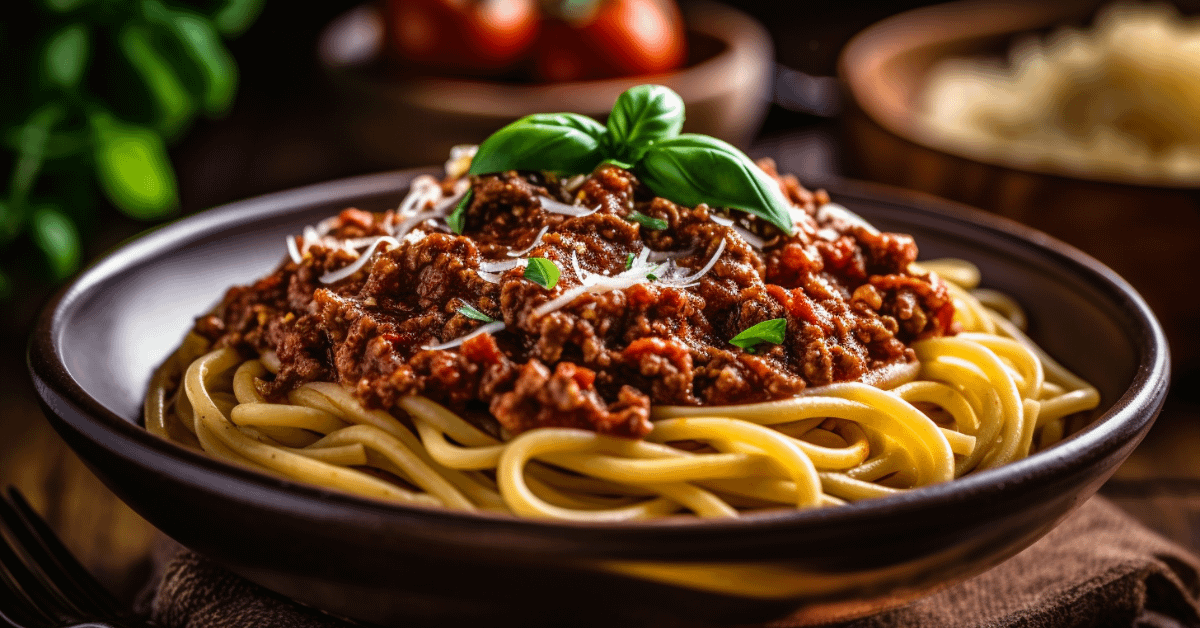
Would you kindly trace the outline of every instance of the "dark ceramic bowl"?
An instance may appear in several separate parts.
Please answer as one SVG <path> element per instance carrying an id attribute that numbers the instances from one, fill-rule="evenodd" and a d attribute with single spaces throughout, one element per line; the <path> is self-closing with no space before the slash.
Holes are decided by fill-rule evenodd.
<path id="1" fill-rule="evenodd" d="M 349 179 L 261 197 L 221 207 L 155 230 L 119 249 L 83 273 L 46 308 L 31 344 L 29 365 L 52 425 L 117 495 L 166 534 L 269 588 L 336 613 L 385 624 L 582 622 L 685 625 L 759 621 L 800 609 L 805 620 L 878 610 L 982 572 L 1031 544 L 1095 492 L 1148 431 L 1167 393 L 1168 353 L 1159 324 L 1135 290 L 1101 264 L 1064 244 L 1007 220 L 927 197 L 854 183 L 838 183 L 832 197 L 886 229 L 909 232 L 917 238 L 925 257 L 958 256 L 980 265 L 987 285 L 1014 294 L 1028 310 L 1032 333 L 1049 352 L 1100 388 L 1102 404 L 1092 425 L 1056 447 L 1002 468 L 888 498 L 814 511 L 765 513 L 733 521 L 670 520 L 606 525 L 544 522 L 386 504 L 237 469 L 152 436 L 138 426 L 149 373 L 175 347 L 196 316 L 217 301 L 228 286 L 263 275 L 284 257 L 284 236 L 349 205 L 376 211 L 395 206 L 417 170 Z M 711 572 L 726 586 L 768 577 L 773 586 L 720 592 L 627 574 L 677 566 Z"/>

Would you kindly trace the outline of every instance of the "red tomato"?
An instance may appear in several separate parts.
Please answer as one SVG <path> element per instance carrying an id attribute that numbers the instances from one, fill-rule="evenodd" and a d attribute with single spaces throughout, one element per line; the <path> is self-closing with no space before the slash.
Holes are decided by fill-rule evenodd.
<path id="1" fill-rule="evenodd" d="M 404 60 L 422 67 L 471 74 L 492 74 L 508 69 L 526 57 L 537 36 L 539 17 L 534 0 L 388 0 L 386 5 L 390 43 L 394 52 Z"/>
<path id="2" fill-rule="evenodd" d="M 602 0 L 591 19 L 573 28 L 562 20 L 544 22 L 536 48 L 535 62 L 538 78 L 550 81 L 563 81 L 662 73 L 683 65 L 686 56 L 684 23 L 674 2 L 667 0 Z"/>

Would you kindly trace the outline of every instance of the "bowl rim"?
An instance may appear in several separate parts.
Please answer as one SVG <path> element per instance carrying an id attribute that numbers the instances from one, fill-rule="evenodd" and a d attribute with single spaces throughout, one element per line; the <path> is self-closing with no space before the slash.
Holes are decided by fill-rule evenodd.
<path id="1" fill-rule="evenodd" d="M 767 30 L 753 17 L 734 7 L 709 0 L 698 0 L 681 7 L 686 30 L 718 39 L 725 47 L 716 54 L 693 64 L 663 73 L 587 80 L 526 84 L 462 77 L 414 76 L 401 82 L 385 82 L 364 74 L 361 69 L 368 60 L 339 63 L 330 57 L 332 45 L 328 41 L 338 34 L 339 20 L 363 11 L 378 16 L 370 4 L 358 5 L 331 21 L 319 35 L 318 62 L 331 77 L 349 84 L 384 91 L 388 96 L 426 109 L 451 114 L 470 113 L 497 119 L 512 119 L 522 115 L 564 109 L 563 103 L 575 103 L 584 106 L 598 93 L 618 94 L 634 86 L 647 83 L 665 84 L 675 90 L 687 103 L 710 99 L 717 90 L 705 86 L 725 85 L 729 82 L 731 73 L 746 76 L 734 81 L 741 82 L 752 76 L 752 72 L 733 72 L 751 61 L 757 63 L 773 58 L 773 43 Z M 599 102 L 591 113 L 607 113 L 611 103 Z M 380 57 L 377 50 L 371 61 Z"/>
<path id="2" fill-rule="evenodd" d="M 891 61 L 931 46 L 991 37 L 1008 36 L 1055 26 L 1067 19 L 1090 15 L 1106 4 L 1101 0 L 1058 0 L 1048 3 L 1035 0 L 958 0 L 953 2 L 911 9 L 875 22 L 852 37 L 839 54 L 837 71 L 853 101 L 872 121 L 903 140 L 965 160 L 1024 173 L 1138 188 L 1184 190 L 1200 188 L 1200 181 L 1166 174 L 1143 174 L 1117 171 L 1105 173 L 1067 163 L 1049 162 L 1022 162 L 1003 152 L 984 154 L 974 153 L 957 141 L 926 131 L 914 103 L 896 104 L 904 99 L 904 80 L 893 79 L 885 70 Z"/>
<path id="3" fill-rule="evenodd" d="M 830 508 L 756 513 L 741 518 L 717 520 L 681 517 L 636 522 L 588 523 L 539 520 L 485 512 L 470 513 L 441 508 L 390 503 L 273 477 L 223 462 L 161 438 L 122 418 L 95 399 L 70 376 L 58 344 L 71 311 L 98 288 L 127 269 L 150 263 L 156 256 L 229 228 L 361 197 L 402 192 L 412 177 L 436 171 L 428 168 L 380 173 L 338 180 L 268 194 L 220 206 L 147 231 L 99 259 L 61 289 L 42 309 L 28 347 L 28 366 L 44 408 L 72 430 L 127 461 L 163 473 L 152 463 L 189 471 L 171 478 L 207 493 L 220 486 L 240 489 L 224 499 L 249 500 L 257 506 L 327 517 L 331 509 L 401 524 L 443 525 L 451 529 L 506 534 L 513 540 L 532 535 L 588 546 L 598 541 L 588 533 L 602 532 L 605 539 L 632 541 L 668 538 L 683 545 L 716 540 L 730 533 L 749 530 L 764 535 L 899 515 L 1021 487 L 1037 486 L 1041 481 L 1085 467 L 1112 454 L 1149 428 L 1162 405 L 1169 383 L 1169 353 L 1161 325 L 1139 294 L 1113 271 L 1074 247 L 1013 221 L 940 198 L 882 185 L 847 180 L 825 181 L 832 196 L 883 202 L 943 220 L 984 230 L 1049 257 L 1075 274 L 1081 273 L 1129 318 L 1142 324 L 1131 332 L 1140 359 L 1131 385 L 1088 428 L 1052 448 L 1010 464 L 897 495 Z M 467 548 L 496 549 L 496 535 L 457 535 L 456 545 Z M 256 496 L 272 497 L 270 505 L 254 501 Z M 67 403 L 75 412 L 59 411 L 60 404 Z"/>

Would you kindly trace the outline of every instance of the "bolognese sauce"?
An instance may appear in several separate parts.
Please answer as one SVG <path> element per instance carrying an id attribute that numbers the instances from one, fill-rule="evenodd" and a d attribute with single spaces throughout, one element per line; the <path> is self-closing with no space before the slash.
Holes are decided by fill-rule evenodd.
<path id="1" fill-rule="evenodd" d="M 788 398 L 807 388 L 839 382 L 866 381 L 887 370 L 915 364 L 913 341 L 954 333 L 954 306 L 945 285 L 936 276 L 909 271 L 918 249 L 909 235 L 880 232 L 830 201 L 823 191 L 809 191 L 765 160 L 758 164 L 777 182 L 791 205 L 796 231 L 788 236 L 755 215 L 705 206 L 684 207 L 652 194 L 631 172 L 605 164 L 588 176 L 560 179 L 545 173 L 515 171 L 474 177 L 461 234 L 451 232 L 444 222 L 415 220 L 392 209 L 381 214 L 347 208 L 327 224 L 325 232 L 292 240 L 293 256 L 257 283 L 231 288 L 215 310 L 197 321 L 194 330 L 219 347 L 232 347 L 249 356 L 273 351 L 279 362 L 278 374 L 260 385 L 266 398 L 279 399 L 306 382 L 333 381 L 350 388 L 367 408 L 391 408 L 405 395 L 420 394 L 443 404 L 496 434 L 500 426 L 512 435 L 540 427 L 573 427 L 635 439 L 649 433 L 651 404 L 687 406 L 739 404 Z M 782 342 L 740 348 L 729 341 L 754 325 L 776 319 L 787 321 Z M 552 263 L 560 275 L 549 287 L 527 277 L 526 266 L 536 257 Z M 449 196 L 469 184 L 465 179 L 445 178 L 434 193 Z M 347 244 L 372 242 L 365 252 Z"/>

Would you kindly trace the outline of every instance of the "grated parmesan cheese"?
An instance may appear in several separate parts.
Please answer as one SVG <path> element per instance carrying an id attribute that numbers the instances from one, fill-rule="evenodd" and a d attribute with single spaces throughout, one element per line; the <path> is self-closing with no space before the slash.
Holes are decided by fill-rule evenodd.
<path id="1" fill-rule="evenodd" d="M 549 212 L 576 217 L 586 216 L 595 213 L 600 209 L 599 205 L 593 208 L 589 208 L 563 203 L 546 196 L 540 195 L 538 197 L 543 209 Z"/>
<path id="2" fill-rule="evenodd" d="M 537 235 L 532 243 L 527 247 L 519 251 L 509 251 L 506 255 L 513 257 L 520 257 L 530 252 L 540 244 L 544 235 L 548 232 L 549 226 L 547 225 L 542 228 Z"/>
<path id="3" fill-rule="evenodd" d="M 467 340 L 485 333 L 496 333 L 505 329 L 505 323 L 501 321 L 497 321 L 483 325 L 467 335 L 440 344 L 423 346 L 422 349 L 431 350 L 445 350 L 459 346 Z"/>
<path id="4" fill-rule="evenodd" d="M 653 264 L 649 260 L 652 251 L 644 246 L 629 268 L 617 275 L 611 276 L 591 272 L 580 268 L 577 254 L 572 251 L 572 268 L 581 285 L 566 290 L 559 296 L 535 308 L 533 315 L 542 316 L 559 309 L 585 293 L 600 294 L 616 290 L 627 289 L 637 284 L 654 282 L 664 287 L 685 288 L 697 285 L 699 279 L 710 271 L 725 250 L 726 240 L 722 239 L 715 253 L 700 270 L 690 274 L 682 274 L 672 259 L 664 263 Z M 650 275 L 657 276 L 657 280 L 648 279 Z"/>
<path id="5" fill-rule="evenodd" d="M 341 269 L 326 273 L 319 278 L 320 281 L 327 284 L 336 282 L 351 276 L 363 267 L 366 263 L 373 255 L 381 243 L 385 243 L 395 247 L 399 247 L 400 243 L 394 238 L 387 236 L 380 236 L 371 244 L 369 248 L 352 263 Z"/>
<path id="6" fill-rule="evenodd" d="M 849 225 L 861 227 L 869 233 L 878 236 L 880 232 L 874 226 L 860 216 L 849 210 L 843 206 L 833 203 L 826 203 L 817 209 L 816 219 L 821 222 L 841 222 Z"/>
<path id="7" fill-rule="evenodd" d="M 303 261 L 296 244 L 295 237 L 288 235 L 286 238 L 288 252 L 294 263 L 299 264 Z"/>

